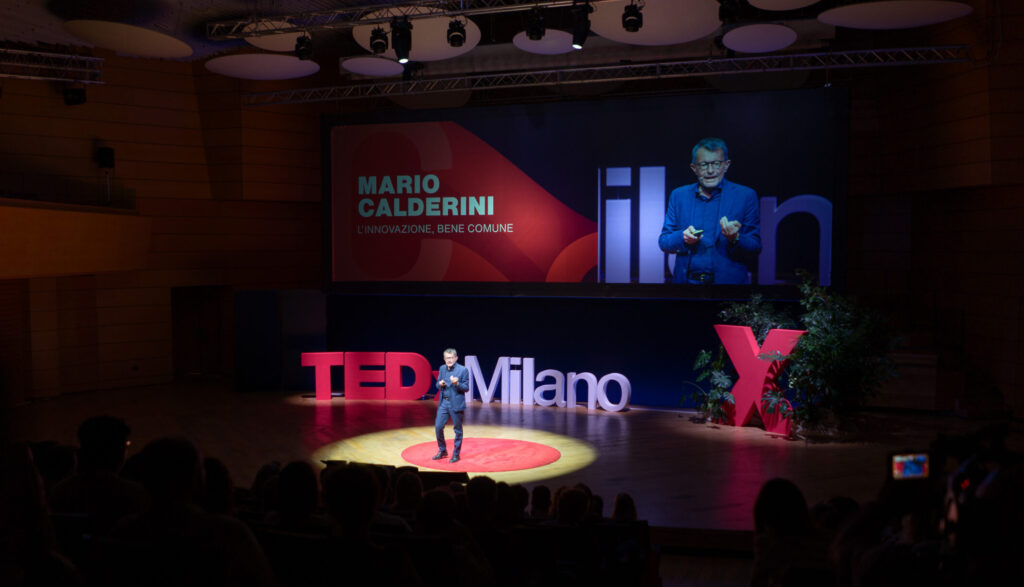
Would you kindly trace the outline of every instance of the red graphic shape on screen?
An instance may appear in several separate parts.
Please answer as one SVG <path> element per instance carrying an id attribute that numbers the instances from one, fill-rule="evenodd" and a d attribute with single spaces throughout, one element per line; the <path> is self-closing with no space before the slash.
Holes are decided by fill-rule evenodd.
<path id="1" fill-rule="evenodd" d="M 805 331 L 799 330 L 773 329 L 767 335 L 763 345 L 759 348 L 750 326 L 714 325 L 715 329 L 738 374 L 738 379 L 732 388 L 735 404 L 725 404 L 726 424 L 744 426 L 748 424 L 756 409 L 768 432 L 789 435 L 791 431 L 791 421 L 778 412 L 768 413 L 762 406 L 764 394 L 773 389 L 778 389 L 778 377 L 787 361 L 771 361 L 758 358 L 758 354 L 778 352 L 782 355 L 789 355 Z"/>
<path id="2" fill-rule="evenodd" d="M 594 268 L 593 255 L 598 247 L 598 233 L 592 233 L 583 237 L 571 244 L 562 251 L 552 264 L 547 275 L 546 282 L 581 282 L 587 273 Z"/>
<path id="3" fill-rule="evenodd" d="M 491 146 L 454 122 L 430 122 L 342 126 L 332 130 L 332 175 L 333 279 L 337 281 L 497 281 L 538 282 L 571 274 L 586 275 L 597 263 L 597 247 L 574 250 L 568 260 L 555 261 L 573 244 L 590 235 L 596 235 L 596 223 L 563 204 Z M 431 198 L 457 198 L 457 215 L 427 215 Z M 474 209 L 472 203 L 462 204 L 465 198 L 478 202 L 486 214 L 463 214 Z"/>

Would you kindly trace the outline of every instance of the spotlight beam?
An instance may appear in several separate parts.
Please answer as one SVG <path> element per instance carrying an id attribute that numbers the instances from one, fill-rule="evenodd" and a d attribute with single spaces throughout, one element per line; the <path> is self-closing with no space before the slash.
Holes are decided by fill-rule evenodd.
<path id="1" fill-rule="evenodd" d="M 409 55 L 412 45 L 412 32 L 413 25 L 406 16 L 396 17 L 391 20 L 391 37 L 392 45 L 399 63 L 404 64 L 409 63 Z"/>
<path id="2" fill-rule="evenodd" d="M 588 0 L 585 0 L 581 3 L 574 3 L 571 9 L 574 17 L 574 27 L 573 32 L 572 47 L 578 50 L 582 49 L 590 32 L 590 28 L 591 24 L 589 15 L 593 12 L 593 8 Z"/>

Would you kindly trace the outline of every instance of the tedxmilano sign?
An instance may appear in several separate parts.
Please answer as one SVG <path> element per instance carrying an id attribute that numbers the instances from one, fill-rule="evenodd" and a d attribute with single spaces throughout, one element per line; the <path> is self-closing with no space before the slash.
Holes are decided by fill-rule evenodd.
<path id="1" fill-rule="evenodd" d="M 535 359 L 531 357 L 499 357 L 489 379 L 485 377 L 477 356 L 465 356 L 465 365 L 470 373 L 468 399 L 472 400 L 478 390 L 481 402 L 489 403 L 498 395 L 502 403 L 576 408 L 579 383 L 586 383 L 587 408 L 592 411 L 599 406 L 606 411 L 620 411 L 628 405 L 631 389 L 630 381 L 620 373 L 609 373 L 599 378 L 590 372 L 563 372 L 552 369 L 536 370 Z M 431 390 L 437 375 L 426 358 L 419 354 L 407 352 L 309 352 L 301 354 L 301 366 L 314 367 L 316 400 L 329 400 L 331 396 L 331 367 L 344 366 L 344 387 L 346 399 L 413 400 L 420 398 Z M 621 392 L 619 401 L 615 403 L 608 399 L 607 391 L 609 382 L 616 383 Z M 411 383 L 403 385 L 403 369 L 413 374 Z"/>

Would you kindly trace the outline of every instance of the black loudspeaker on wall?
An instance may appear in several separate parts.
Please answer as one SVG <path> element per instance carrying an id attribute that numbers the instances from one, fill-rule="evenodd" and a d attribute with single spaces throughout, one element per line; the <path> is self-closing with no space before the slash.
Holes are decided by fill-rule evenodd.
<path id="1" fill-rule="evenodd" d="M 115 153 L 113 148 L 109 147 L 101 147 L 97 150 L 96 157 L 98 167 L 102 169 L 113 169 L 115 165 Z"/>
<path id="2" fill-rule="evenodd" d="M 72 106 L 84 104 L 87 100 L 85 87 L 68 87 L 63 90 L 64 103 L 68 106 Z"/>

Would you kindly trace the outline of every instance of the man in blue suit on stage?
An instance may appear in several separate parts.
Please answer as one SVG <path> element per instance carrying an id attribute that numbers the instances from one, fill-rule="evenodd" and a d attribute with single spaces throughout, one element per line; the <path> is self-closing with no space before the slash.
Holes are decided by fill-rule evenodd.
<path id="1" fill-rule="evenodd" d="M 466 367 L 457 363 L 458 356 L 456 349 L 448 348 L 443 353 L 444 363 L 440 368 L 437 383 L 439 402 L 435 422 L 435 430 L 439 451 L 432 459 L 437 460 L 448 457 L 444 434 L 444 427 L 450 417 L 453 422 L 455 434 L 454 449 L 449 463 L 457 463 L 460 459 L 460 453 L 463 436 L 463 419 L 466 406 L 465 394 L 469 388 L 469 375 Z"/>
<path id="2" fill-rule="evenodd" d="M 704 138 L 691 151 L 691 169 L 697 177 L 698 182 L 674 189 L 671 193 L 659 242 L 660 248 L 667 253 L 677 254 L 672 282 L 695 284 L 745 284 L 750 282 L 749 274 L 761 250 L 759 202 L 756 193 L 751 188 L 730 182 L 724 178 L 731 163 L 725 142 L 716 138 Z"/>

